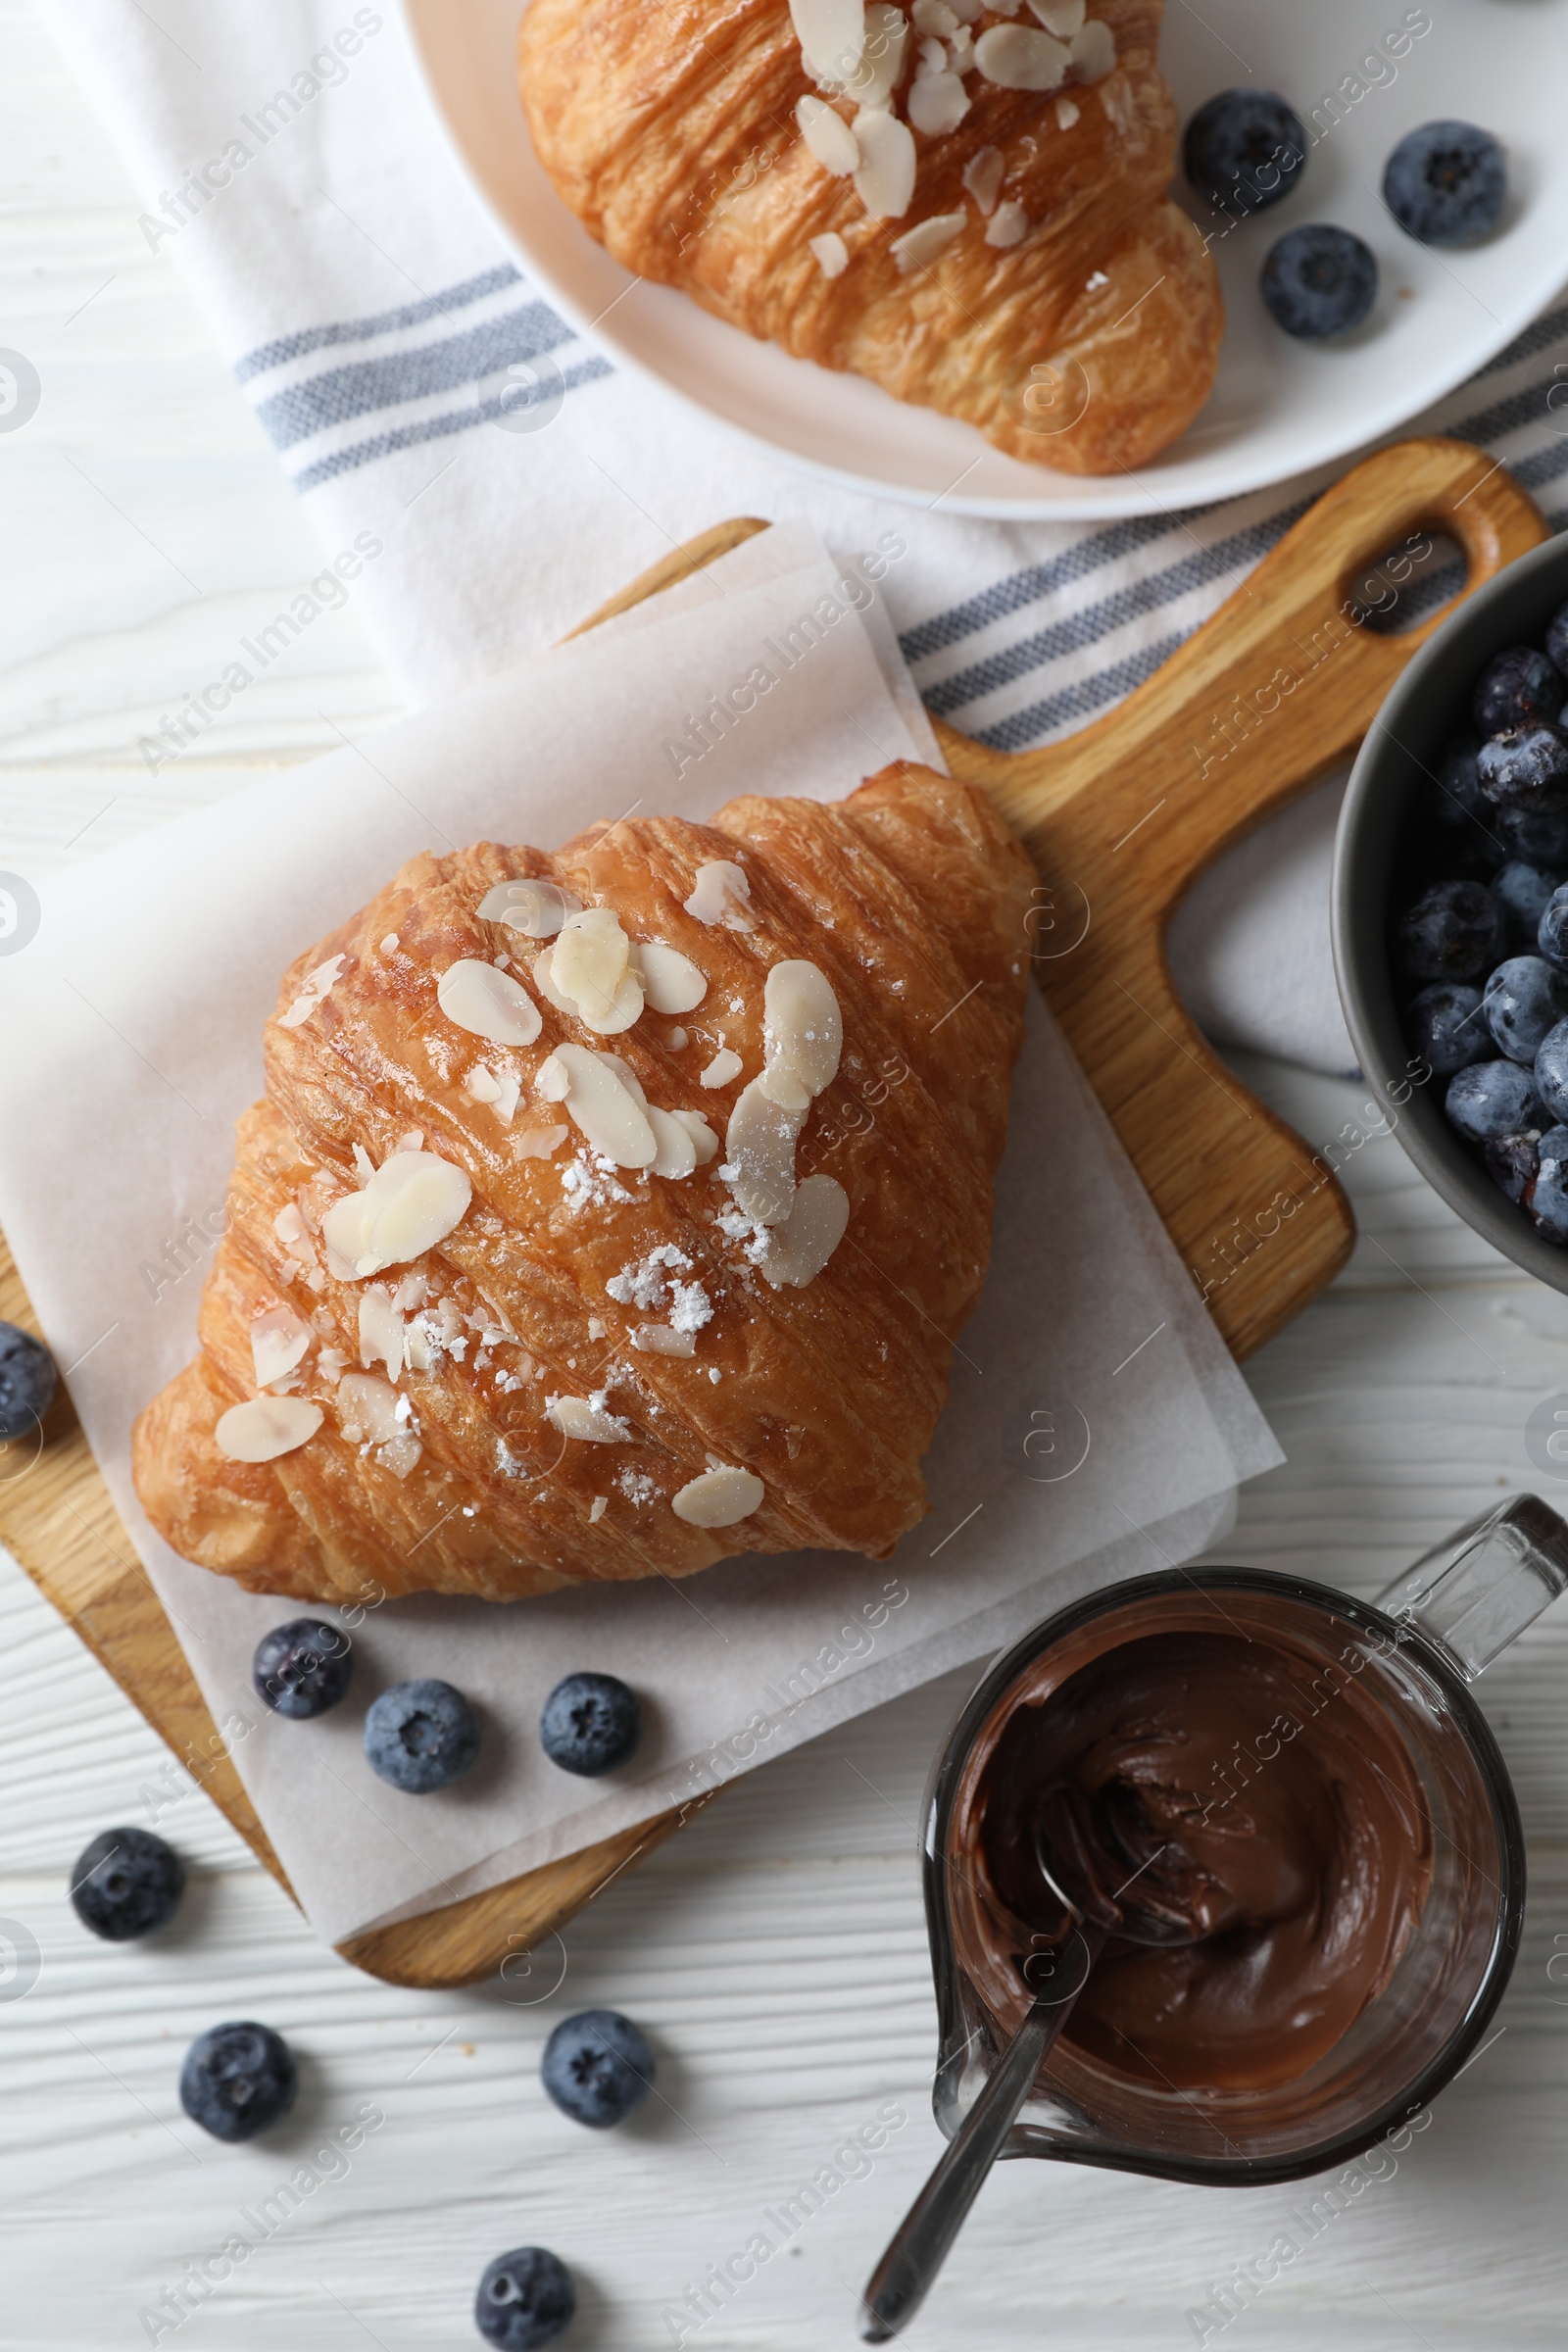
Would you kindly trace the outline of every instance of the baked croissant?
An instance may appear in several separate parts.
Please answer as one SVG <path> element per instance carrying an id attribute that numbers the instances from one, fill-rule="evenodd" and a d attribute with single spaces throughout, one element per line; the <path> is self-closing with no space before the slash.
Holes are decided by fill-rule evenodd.
<path id="1" fill-rule="evenodd" d="M 513 1599 L 575 1582 L 691 1574 L 733 1552 L 833 1547 L 884 1556 L 926 1508 L 919 1465 L 946 1397 L 952 1342 L 982 1287 L 1026 982 L 1030 861 L 984 798 L 962 783 L 900 762 L 839 804 L 741 798 L 705 825 L 659 818 L 592 826 L 554 857 L 488 844 L 411 860 L 371 904 L 291 966 L 266 1036 L 267 1096 L 241 1118 L 227 1226 L 201 1298 L 198 1356 L 144 1409 L 133 1431 L 133 1475 L 149 1519 L 176 1551 L 252 1589 L 330 1601 L 432 1590 Z"/>
<path id="2" fill-rule="evenodd" d="M 530 0 L 520 27 L 521 96 L 536 151 L 560 197 L 619 262 L 642 277 L 680 288 L 716 316 L 808 361 L 867 376 L 898 398 L 970 421 L 1008 455 L 1081 474 L 1142 465 L 1183 432 L 1211 390 L 1224 322 L 1215 270 L 1197 227 L 1165 195 L 1175 162 L 1176 109 L 1156 62 L 1161 0 L 1079 1 L 915 0 L 907 13 L 882 0 Z"/>

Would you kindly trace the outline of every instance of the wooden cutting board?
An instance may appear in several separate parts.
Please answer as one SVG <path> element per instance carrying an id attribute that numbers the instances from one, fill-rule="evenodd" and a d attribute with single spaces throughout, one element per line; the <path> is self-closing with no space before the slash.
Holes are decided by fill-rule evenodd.
<path id="1" fill-rule="evenodd" d="M 1165 925 L 1192 881 L 1224 850 L 1353 751 L 1403 665 L 1443 615 L 1400 635 L 1360 624 L 1350 593 L 1369 568 L 1419 531 L 1449 534 L 1465 550 L 1471 589 L 1548 535 L 1539 510 L 1496 464 L 1463 444 L 1430 439 L 1402 443 L 1365 461 L 1320 499 L 1218 612 L 1143 686 L 1094 725 L 1049 749 L 1008 757 L 937 723 L 952 770 L 987 790 L 1029 845 L 1042 877 L 1033 924 L 1036 974 L 1228 1345 L 1242 1358 L 1274 1334 L 1331 1280 L 1354 1241 L 1349 1207 L 1326 1165 L 1215 1057 L 1176 996 L 1164 956 Z M 0 1537 L 283 1885 L 285 1879 L 62 1392 L 34 1440 L 0 1447 Z M 678 1828 L 696 1806 L 678 1809 L 465 1901 L 353 1939 L 338 1948 L 354 1964 L 392 1983 L 433 1986 L 474 1982 L 560 1925 L 640 1855 Z M 581 625 L 585 630 L 676 582 L 766 525 L 737 518 L 693 538 Z M 26 1294 L 0 1237 L 0 1318 L 38 1330 Z M 1399 558 L 1381 576 L 1396 585 Z"/>

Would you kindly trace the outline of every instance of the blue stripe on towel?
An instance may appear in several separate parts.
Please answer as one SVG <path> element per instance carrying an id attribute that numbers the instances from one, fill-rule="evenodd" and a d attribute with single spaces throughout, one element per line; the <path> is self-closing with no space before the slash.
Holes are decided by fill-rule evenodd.
<path id="1" fill-rule="evenodd" d="M 266 343 L 242 358 L 235 366 L 235 375 L 241 384 L 284 363 L 335 345 L 366 340 L 423 323 L 427 318 L 449 314 L 522 280 L 514 267 L 510 262 L 411 304 L 367 318 L 316 326 Z"/>
<path id="2" fill-rule="evenodd" d="M 474 382 L 511 363 L 528 361 L 573 339 L 573 332 L 543 303 L 533 301 L 520 310 L 442 341 L 377 359 L 360 360 L 280 390 L 257 404 L 257 413 L 276 449 L 285 450 L 327 428 L 360 416 Z"/>
<path id="3" fill-rule="evenodd" d="M 497 420 L 503 413 L 498 399 L 467 405 L 463 409 L 388 430 L 318 461 L 293 476 L 294 487 L 302 492 L 398 450 L 450 436 Z M 563 388 L 568 392 L 579 385 L 614 373 L 608 363 L 596 357 L 563 372 Z"/>

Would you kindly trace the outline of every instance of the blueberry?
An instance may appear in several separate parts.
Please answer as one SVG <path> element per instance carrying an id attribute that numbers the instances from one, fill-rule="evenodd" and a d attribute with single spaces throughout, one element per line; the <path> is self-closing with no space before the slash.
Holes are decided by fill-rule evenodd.
<path id="1" fill-rule="evenodd" d="M 1473 881 L 1449 881 L 1433 884 L 1402 917 L 1396 934 L 1402 966 L 1417 978 L 1464 980 L 1490 969 L 1500 957 L 1504 937 L 1502 909 L 1487 886 Z"/>
<path id="2" fill-rule="evenodd" d="M 1568 738 L 1554 726 L 1539 724 L 1520 730 L 1503 731 L 1484 743 L 1478 756 L 1477 772 L 1484 793 L 1491 802 L 1534 813 L 1554 813 L 1568 809 Z"/>
<path id="3" fill-rule="evenodd" d="M 32 1335 L 9 1323 L 0 1323 L 0 1440 L 8 1441 L 29 1435 L 40 1423 L 54 1396 L 57 1383 L 56 1363 L 47 1348 Z"/>
<path id="4" fill-rule="evenodd" d="M 1484 737 L 1557 721 L 1568 696 L 1568 684 L 1545 655 L 1530 647 L 1513 647 L 1498 654 L 1484 667 L 1474 693 L 1473 708 L 1476 723 Z"/>
<path id="5" fill-rule="evenodd" d="M 1550 963 L 1562 970 L 1568 971 L 1568 883 L 1554 890 L 1538 923 L 1537 944 L 1540 954 Z"/>
<path id="6" fill-rule="evenodd" d="M 1568 866 L 1568 810 L 1539 811 L 1498 808 L 1488 820 L 1509 853 L 1534 864 L 1546 868 Z"/>
<path id="7" fill-rule="evenodd" d="M 1521 1202 L 1527 1187 L 1534 1182 L 1540 1168 L 1539 1136 L 1531 1131 L 1491 1139 L 1484 1148 L 1484 1158 L 1489 1172 L 1508 1199 L 1516 1204 Z"/>
<path id="8" fill-rule="evenodd" d="M 1537 947 L 1540 921 L 1558 885 L 1559 877 L 1522 860 L 1513 859 L 1503 864 L 1493 877 L 1490 886 L 1502 908 L 1511 943 L 1528 951 Z"/>
<path id="9" fill-rule="evenodd" d="M 467 1699 L 450 1684 L 437 1679 L 417 1679 L 393 1686 L 378 1695 L 367 1712 L 363 1741 L 365 1755 L 372 1770 L 384 1781 L 408 1793 L 429 1793 L 451 1785 L 471 1768 L 479 1750 L 479 1727 Z"/>
<path id="10" fill-rule="evenodd" d="M 1568 1119 L 1568 1018 L 1547 1032 L 1537 1052 L 1535 1066 L 1535 1079 L 1541 1102 L 1554 1120 Z M 1511 1123 L 1516 1129 L 1549 1123 L 1540 1118 L 1522 1117 Z"/>
<path id="11" fill-rule="evenodd" d="M 191 2044 L 180 2072 L 179 2094 L 184 2113 L 218 2139 L 237 2143 L 254 2137 L 286 2115 L 294 2104 L 297 2082 L 295 2061 L 284 2039 L 270 2028 L 253 2022 L 230 2022 L 210 2029 Z"/>
<path id="12" fill-rule="evenodd" d="M 515 2249 L 493 2260 L 484 2270 L 475 2298 L 474 2319 L 479 2334 L 503 2352 L 527 2352 L 556 2338 L 569 2324 L 575 2311 L 575 2295 L 570 2274 L 558 2257 L 547 2249 L 529 2246 Z"/>
<path id="13" fill-rule="evenodd" d="M 1247 216 L 1271 206 L 1292 191 L 1306 161 L 1307 145 L 1302 122 L 1277 93 L 1240 87 L 1217 94 L 1197 111 L 1189 122 L 1184 139 L 1184 167 L 1192 186 L 1228 214 Z"/>
<path id="14" fill-rule="evenodd" d="M 1451 739 L 1440 756 L 1435 783 L 1429 795 L 1431 810 L 1438 823 L 1456 829 L 1463 825 L 1466 816 L 1485 817 L 1491 809 L 1481 790 L 1476 764 L 1482 742 L 1478 736 L 1467 735 Z"/>
<path id="15" fill-rule="evenodd" d="M 301 1618 L 272 1629 L 258 1645 L 253 1662 L 253 1684 L 265 1705 L 288 1719 L 316 1718 L 337 1704 L 346 1692 L 352 1673 L 352 1647 L 346 1633 L 319 1620 Z"/>
<path id="16" fill-rule="evenodd" d="M 1546 656 L 1561 674 L 1568 677 L 1568 604 L 1564 604 L 1553 615 L 1545 631 L 1544 644 Z"/>
<path id="17" fill-rule="evenodd" d="M 564 2114 L 591 2129 L 607 2129 L 620 2123 L 646 2096 L 657 2071 L 654 2056 L 640 2028 L 623 2016 L 611 2010 L 590 2010 L 566 2019 L 555 2028 L 546 2043 L 541 2062 L 541 2082 L 550 2098 Z"/>
<path id="18" fill-rule="evenodd" d="M 1504 150 L 1493 135 L 1465 122 L 1446 120 L 1430 122 L 1408 133 L 1394 149 L 1385 168 L 1383 199 L 1400 226 L 1413 237 L 1431 246 L 1453 247 L 1474 243 L 1494 228 L 1505 200 L 1507 179 Z"/>
<path id="19" fill-rule="evenodd" d="M 1475 987 L 1462 983 L 1436 982 L 1421 991 L 1406 1009 L 1406 1032 L 1413 1052 L 1421 1056 L 1435 1076 L 1447 1077 L 1476 1060 L 1493 1055 L 1493 1043 L 1482 1010 L 1482 995 Z"/>
<path id="20" fill-rule="evenodd" d="M 539 1737 L 547 1756 L 562 1769 L 585 1777 L 597 1777 L 624 1763 L 635 1750 L 641 1732 L 640 1710 L 634 1690 L 614 1677 L 594 1673 L 578 1673 L 562 1680 L 549 1694 L 540 1717 Z"/>
<path id="21" fill-rule="evenodd" d="M 135 1826 L 103 1831 L 76 1859 L 69 1895 L 78 1918 L 94 1935 L 112 1941 L 132 1940 L 162 1928 L 174 1916 L 184 1891 L 185 1872 L 179 1856 L 164 1839 Z"/>
<path id="22" fill-rule="evenodd" d="M 1451 1124 L 1471 1141 L 1483 1142 L 1545 1124 L 1531 1073 L 1512 1059 L 1498 1059 L 1472 1064 L 1456 1073 L 1449 1083 L 1444 1107 Z M 1553 1029 L 1542 1044 L 1543 1054 L 1558 1031 Z M 1564 1077 L 1568 1080 L 1568 1056 L 1564 1056 Z M 1538 1056 L 1537 1083 L 1541 1074 Z"/>
<path id="23" fill-rule="evenodd" d="M 1335 225 L 1316 223 L 1293 229 L 1278 240 L 1265 259 L 1260 283 L 1263 302 L 1277 324 L 1294 338 L 1324 339 L 1347 333 L 1362 322 L 1371 310 L 1377 294 L 1379 272 L 1374 255 L 1361 239 Z"/>
<path id="24" fill-rule="evenodd" d="M 1524 1187 L 1519 1200 L 1534 1226 L 1544 1238 L 1559 1246 L 1568 1246 L 1568 1126 L 1555 1125 L 1540 1136 L 1537 1146 L 1537 1173 Z"/>
<path id="25" fill-rule="evenodd" d="M 1537 955 L 1511 957 L 1498 965 L 1487 980 L 1483 1001 L 1486 1020 L 1497 1048 L 1511 1060 L 1532 1065 L 1544 1034 L 1568 1014 L 1568 979 Z"/>

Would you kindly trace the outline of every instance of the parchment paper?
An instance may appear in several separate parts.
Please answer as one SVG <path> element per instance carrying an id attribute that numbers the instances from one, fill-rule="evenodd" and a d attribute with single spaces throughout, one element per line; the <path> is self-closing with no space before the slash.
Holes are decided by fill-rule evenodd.
<path id="1" fill-rule="evenodd" d="M 1015 1092 L 988 1288 L 955 1358 L 952 1399 L 926 1465 L 933 1510 L 888 1564 L 824 1552 L 732 1562 L 679 1584 L 658 1579 L 503 1605 L 429 1596 L 352 1611 L 357 1679 L 339 1710 L 310 1725 L 279 1721 L 255 1698 L 248 1666 L 256 1641 L 299 1604 L 251 1594 L 173 1556 L 142 1518 L 128 1477 L 128 1433 L 136 1411 L 191 1354 L 198 1292 L 221 1219 L 235 1117 L 261 1089 L 261 1034 L 285 963 L 373 893 L 408 855 L 486 837 L 552 847 L 592 818 L 640 807 L 703 816 L 740 790 L 837 797 L 893 757 L 938 757 L 865 569 L 844 574 L 795 526 L 765 533 L 681 589 L 536 663 L 71 869 L 46 887 L 37 938 L 0 961 L 0 1219 L 132 1542 L 172 1618 L 213 1714 L 314 1927 L 329 1941 L 449 1902 L 664 1810 L 922 1681 L 990 1651 L 1087 1585 L 1190 1556 L 1228 1526 L 1235 1484 L 1282 1457 L 1037 992 Z M 468 1692 L 484 1727 L 480 1765 L 451 1791 L 415 1799 L 376 1781 L 359 1751 L 363 1707 L 380 1687 L 414 1675 L 441 1675 Z M 621 1674 L 641 1694 L 646 1732 L 630 1766 L 598 1783 L 561 1774 L 538 1748 L 537 1713 L 557 1679 L 582 1667 Z M 778 681 L 712 750 L 681 761 L 689 715 L 760 661 Z"/>

